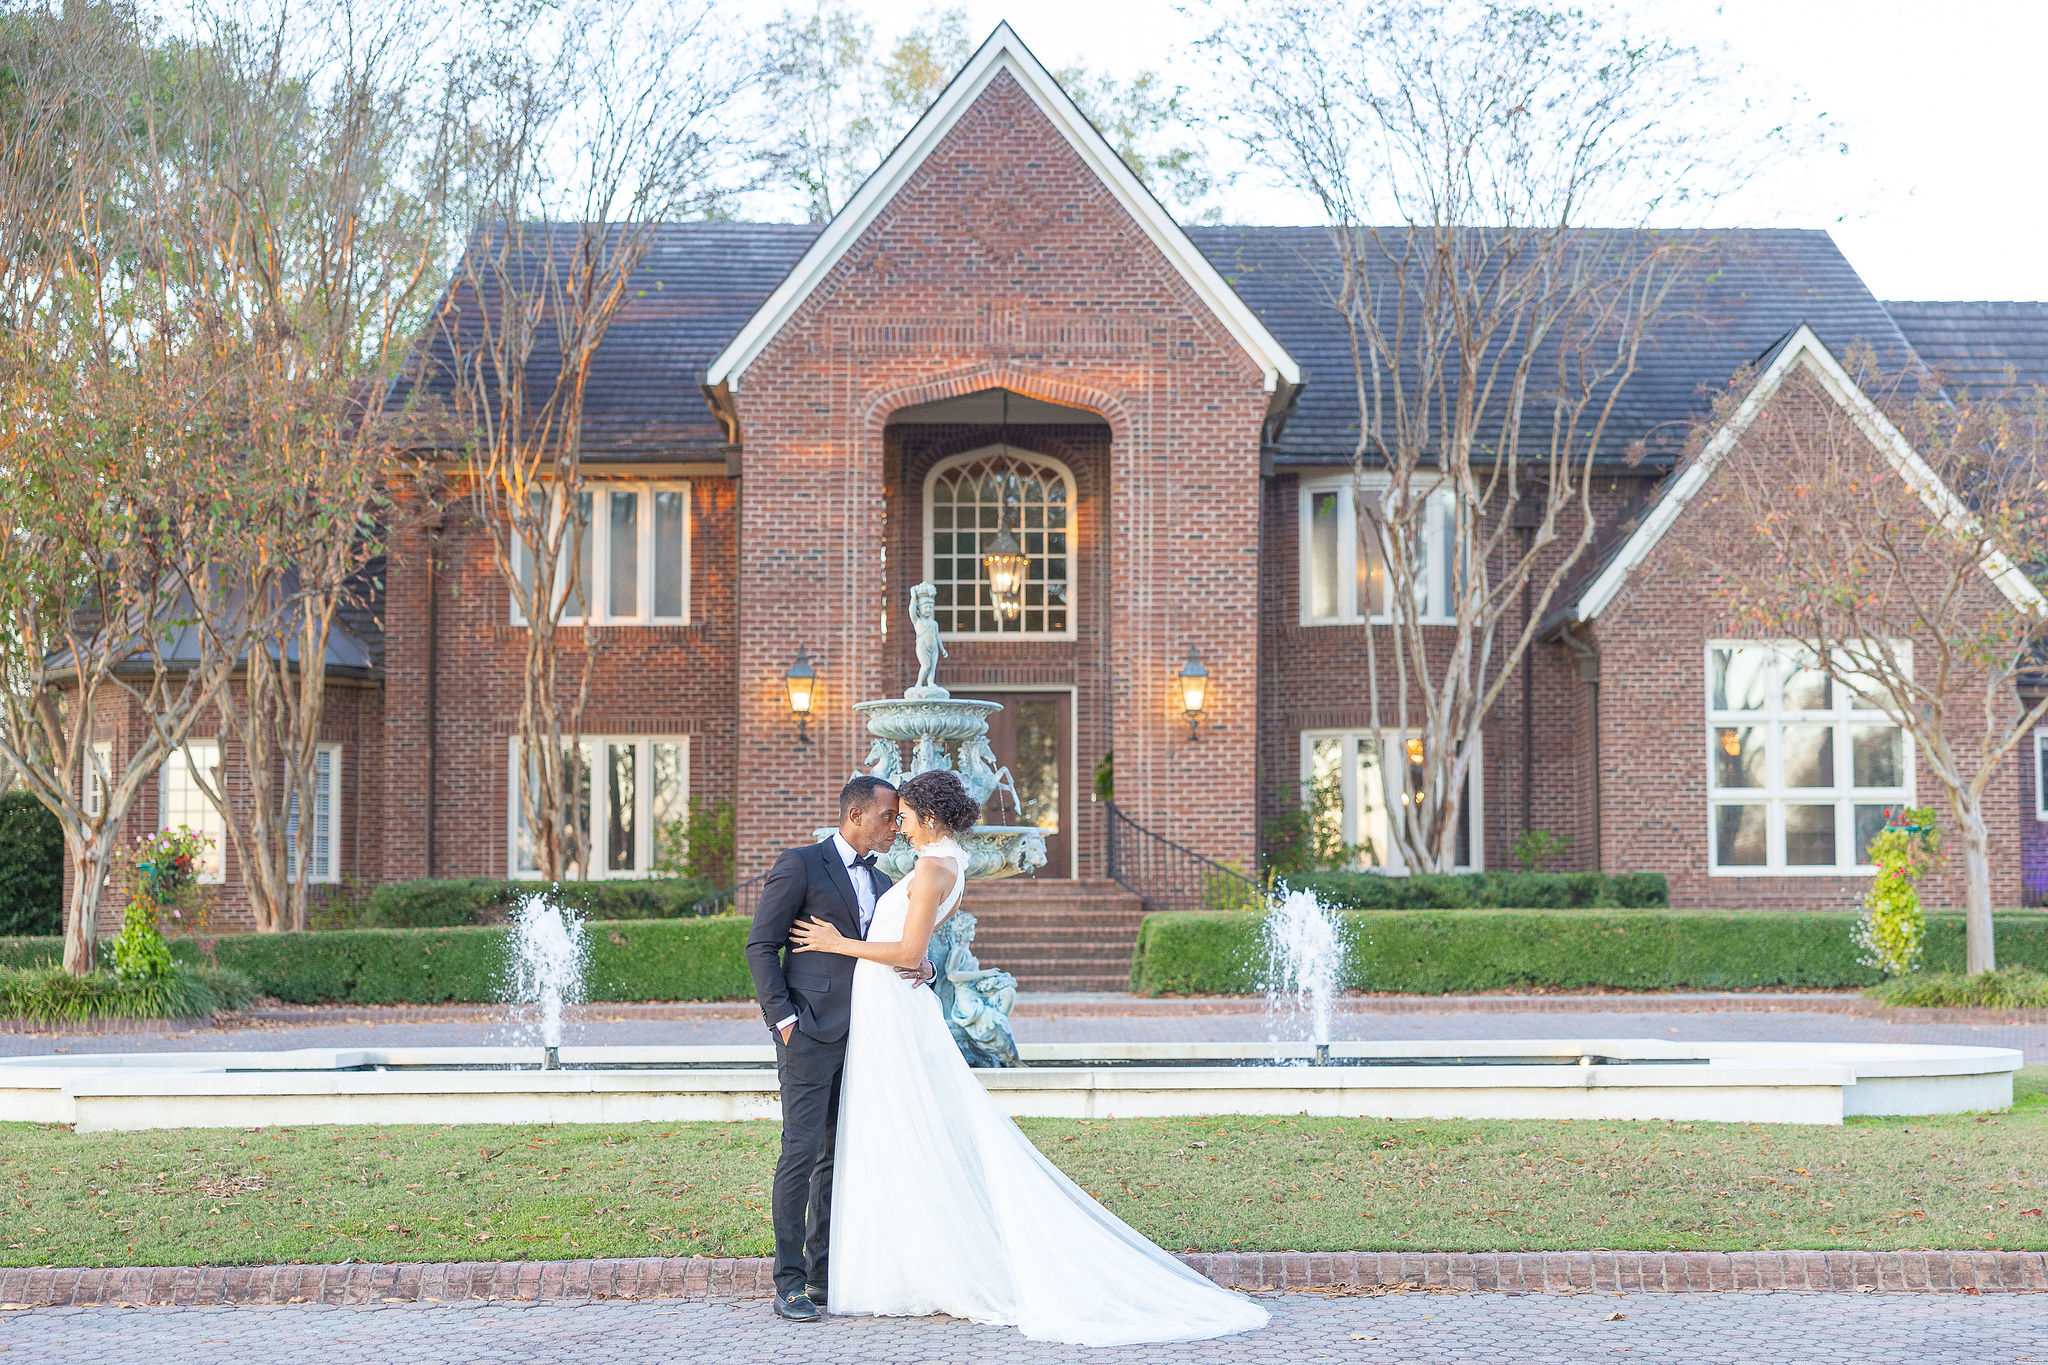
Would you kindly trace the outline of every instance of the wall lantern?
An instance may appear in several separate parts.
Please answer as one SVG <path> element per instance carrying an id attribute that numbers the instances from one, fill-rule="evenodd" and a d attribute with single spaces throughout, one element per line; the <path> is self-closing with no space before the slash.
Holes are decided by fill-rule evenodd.
<path id="1" fill-rule="evenodd" d="M 1021 597 L 1029 561 L 1008 528 L 1008 510 L 1005 504 L 1001 525 L 995 538 L 989 542 L 982 556 L 982 563 L 988 576 L 994 603 L 1005 620 L 1016 621 L 1021 613 Z"/>
<path id="2" fill-rule="evenodd" d="M 811 713 L 816 677 L 816 673 L 808 657 L 806 649 L 800 646 L 799 655 L 783 677 L 791 712 L 797 723 L 797 737 L 800 744 L 808 745 L 807 720 Z"/>
<path id="3" fill-rule="evenodd" d="M 1186 662 L 1177 677 L 1183 702 L 1183 715 L 1189 726 L 1191 740 L 1199 739 L 1198 726 L 1205 709 L 1208 672 L 1199 660 L 1195 648 L 1191 643 Z"/>

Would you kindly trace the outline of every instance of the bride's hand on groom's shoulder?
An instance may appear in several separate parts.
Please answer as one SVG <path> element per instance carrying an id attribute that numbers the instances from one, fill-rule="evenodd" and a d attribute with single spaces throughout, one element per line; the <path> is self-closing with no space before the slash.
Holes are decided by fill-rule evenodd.
<path id="1" fill-rule="evenodd" d="M 796 922 L 791 928 L 790 936 L 797 952 L 815 951 L 834 952 L 847 941 L 844 935 L 829 922 L 813 918 Z"/>

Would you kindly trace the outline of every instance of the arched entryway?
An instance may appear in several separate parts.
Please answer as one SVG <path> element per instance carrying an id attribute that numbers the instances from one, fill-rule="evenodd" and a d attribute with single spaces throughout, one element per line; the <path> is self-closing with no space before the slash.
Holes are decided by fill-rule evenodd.
<path id="1" fill-rule="evenodd" d="M 1100 414 L 994 388 L 895 411 L 885 427 L 890 602 L 900 606 L 913 582 L 933 582 L 947 654 L 939 679 L 957 694 L 985 696 L 1005 705 L 991 723 L 991 745 L 1015 778 L 1024 818 L 1046 830 L 1049 860 L 1040 877 L 1101 876 L 1101 833 L 1089 796 L 1090 774 L 1111 748 L 1107 643 L 1109 603 L 1105 537 L 1111 429 Z M 1024 584 L 1013 614 L 998 609 L 980 559 L 997 535 L 1008 532 L 1028 561 Z M 915 668 L 908 640 L 892 621 L 890 659 L 900 687 Z M 992 808 L 986 818 L 1018 818 Z"/>

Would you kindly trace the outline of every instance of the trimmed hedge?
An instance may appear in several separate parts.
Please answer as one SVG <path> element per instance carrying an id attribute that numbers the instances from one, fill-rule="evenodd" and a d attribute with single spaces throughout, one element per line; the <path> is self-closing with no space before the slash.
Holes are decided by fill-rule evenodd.
<path id="1" fill-rule="evenodd" d="M 1498 872 L 1459 874 L 1418 874 L 1400 878 L 1369 872 L 1326 872 L 1288 876 L 1283 882 L 1284 888 L 1312 890 L 1326 907 L 1358 910 L 1660 908 L 1669 904 L 1665 874 L 1649 872 L 1610 874 L 1595 872 L 1560 873 Z"/>
<path id="2" fill-rule="evenodd" d="M 486 1003 L 502 1000 L 509 930 L 494 927 L 402 930 L 348 930 L 298 934 L 244 934 L 173 942 L 173 952 L 181 961 L 209 961 L 245 974 L 261 992 L 291 1003 L 395 1004 Z M 749 999 L 754 994 L 743 951 L 750 921 L 737 915 L 702 918 L 588 923 L 588 999 L 608 1002 Z"/>
<path id="3" fill-rule="evenodd" d="M 523 899 L 545 891 L 554 902 L 581 912 L 587 919 L 615 921 L 683 918 L 690 916 L 695 903 L 720 889 L 698 878 L 671 878 L 630 881 L 584 881 L 551 884 L 478 878 L 413 880 L 377 886 L 348 918 L 347 928 L 439 928 L 498 923 Z"/>
<path id="4" fill-rule="evenodd" d="M 1777 987 L 1824 988 L 1872 985 L 1881 975 L 1860 963 L 1851 934 L 1855 913 L 1496 911 L 1346 913 L 1350 937 L 1347 988 L 1392 993 L 1441 994 L 1523 989 L 1720 990 Z M 1256 912 L 1150 914 L 1141 927 L 1132 968 L 1132 991 L 1141 994 L 1252 994 L 1261 990 L 1263 955 Z M 2048 914 L 2013 912 L 1997 917 L 1997 946 L 2001 964 L 2048 969 Z M 1925 960 L 1928 971 L 1956 971 L 1964 961 L 1962 916 L 1933 913 L 1926 918 Z"/>
<path id="5" fill-rule="evenodd" d="M 0 935 L 54 935 L 62 933 L 64 839 L 58 818 L 26 791 L 0 793 Z"/>

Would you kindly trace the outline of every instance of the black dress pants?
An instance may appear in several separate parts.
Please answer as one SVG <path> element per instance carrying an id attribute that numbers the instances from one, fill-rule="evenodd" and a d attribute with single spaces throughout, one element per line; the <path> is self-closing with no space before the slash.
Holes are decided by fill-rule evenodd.
<path id="1" fill-rule="evenodd" d="M 829 1235 L 836 1124 L 846 1045 L 844 1037 L 828 1043 L 811 1038 L 797 1028 L 785 1045 L 778 1040 L 778 1075 L 783 1113 L 781 1147 L 772 1189 L 771 1210 L 775 1241 L 774 1277 L 778 1295 L 802 1293 L 807 1284 L 828 1288 Z"/>

